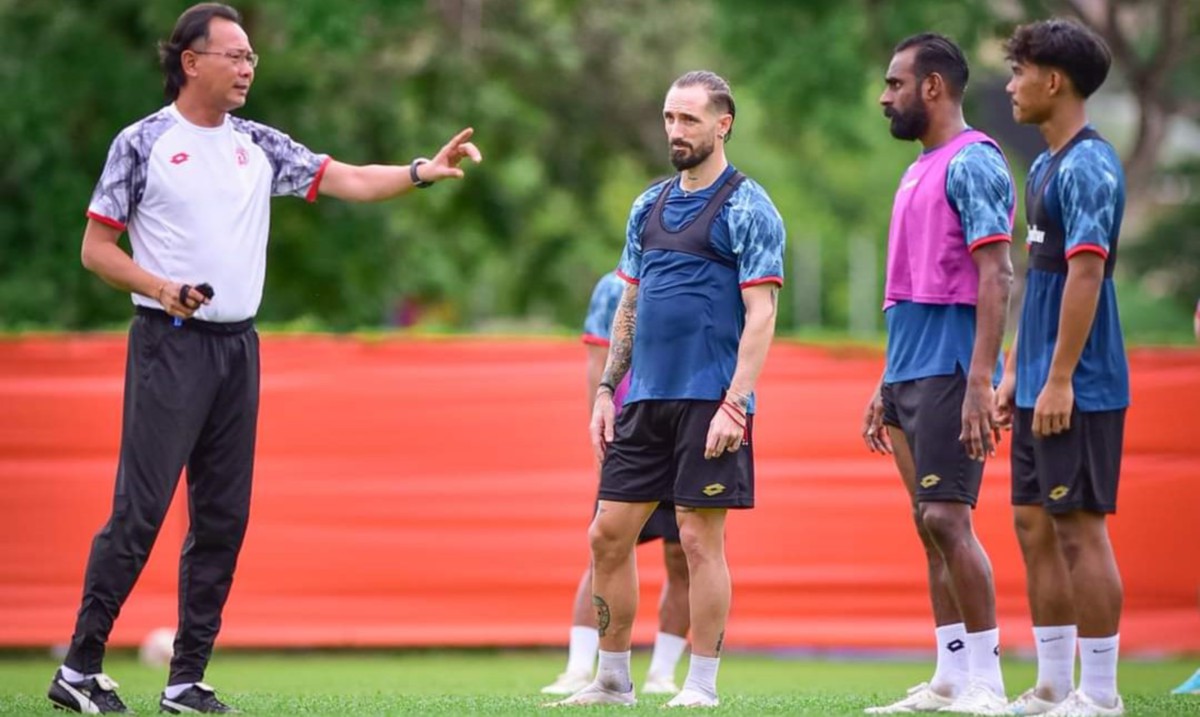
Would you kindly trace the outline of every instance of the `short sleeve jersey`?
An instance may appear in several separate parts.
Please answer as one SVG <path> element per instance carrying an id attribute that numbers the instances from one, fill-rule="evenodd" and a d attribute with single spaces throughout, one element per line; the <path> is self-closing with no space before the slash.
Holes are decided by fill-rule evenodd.
<path id="1" fill-rule="evenodd" d="M 1031 410 L 1047 380 L 1057 339 L 1066 272 L 1036 268 L 1035 258 L 1047 244 L 1047 235 L 1052 232 L 1061 237 L 1061 248 L 1054 251 L 1063 262 L 1082 252 L 1096 253 L 1106 260 L 1106 274 L 1101 285 L 1093 323 L 1072 378 L 1076 405 L 1081 412 L 1096 412 L 1126 408 L 1130 402 L 1129 376 L 1112 272 L 1125 202 L 1125 180 L 1120 160 L 1111 145 L 1097 136 L 1068 144 L 1057 159 L 1046 151 L 1034 161 L 1027 183 L 1039 206 L 1025 208 L 1031 213 L 1028 239 L 1032 253 L 1018 331 L 1016 405 Z M 1031 212 L 1040 212 L 1042 227 Z"/>
<path id="2" fill-rule="evenodd" d="M 643 252 L 641 238 L 655 203 L 663 191 L 669 192 L 662 209 L 663 228 L 677 233 L 703 212 L 708 203 L 736 170 L 731 166 L 708 187 L 694 192 L 684 192 L 676 178 L 647 189 L 633 204 L 627 228 L 626 244 L 618 269 L 619 276 L 639 286 L 633 363 L 636 367 L 627 403 L 643 400 L 718 400 L 727 388 L 736 367 L 738 349 L 745 318 L 741 289 L 763 283 L 782 285 L 785 232 L 782 219 L 763 187 L 747 177 L 729 196 L 715 216 L 709 232 L 708 249 L 718 260 L 685 251 L 659 247 Z"/>
<path id="3" fill-rule="evenodd" d="M 586 343 L 595 345 L 608 346 L 610 342 L 611 326 L 622 295 L 627 284 L 614 272 L 609 272 L 598 280 L 593 290 L 584 323 L 582 340 Z"/>
<path id="4" fill-rule="evenodd" d="M 89 218 L 129 233 L 135 262 L 150 272 L 176 282 L 192 284 L 209 283 L 215 290 L 213 301 L 196 312 L 197 319 L 230 323 L 255 316 L 260 303 L 264 284 L 271 197 L 277 195 L 300 196 L 314 202 L 329 157 L 315 154 L 275 128 L 227 115 L 219 127 L 204 127 L 191 124 L 171 104 L 124 129 L 114 140 L 87 212 Z M 157 301 L 135 293 L 133 303 L 159 309 Z"/>

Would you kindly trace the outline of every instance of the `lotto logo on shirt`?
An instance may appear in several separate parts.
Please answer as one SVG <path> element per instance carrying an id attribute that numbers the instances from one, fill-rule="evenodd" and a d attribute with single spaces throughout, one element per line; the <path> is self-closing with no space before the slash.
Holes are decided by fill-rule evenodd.
<path id="1" fill-rule="evenodd" d="M 1040 244 L 1044 243 L 1045 236 L 1043 231 L 1034 226 L 1027 226 L 1027 244 Z"/>

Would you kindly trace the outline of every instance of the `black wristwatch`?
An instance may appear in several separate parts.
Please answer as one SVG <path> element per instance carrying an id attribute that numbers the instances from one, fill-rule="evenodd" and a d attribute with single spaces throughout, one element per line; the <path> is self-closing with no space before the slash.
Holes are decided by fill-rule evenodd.
<path id="1" fill-rule="evenodd" d="M 413 185 L 418 188 L 427 188 L 433 185 L 433 182 L 425 181 L 421 180 L 418 175 L 417 169 L 421 164 L 428 163 L 429 160 L 422 158 L 414 158 L 410 164 L 410 178 Z"/>

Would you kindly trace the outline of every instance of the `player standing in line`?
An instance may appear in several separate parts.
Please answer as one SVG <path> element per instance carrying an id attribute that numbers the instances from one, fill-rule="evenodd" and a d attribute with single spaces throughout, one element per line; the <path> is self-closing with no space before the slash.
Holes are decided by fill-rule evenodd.
<path id="1" fill-rule="evenodd" d="M 921 141 L 923 152 L 903 174 L 895 198 L 889 235 L 885 305 L 888 339 L 885 373 L 864 414 L 863 437 L 871 451 L 892 453 L 910 498 L 917 529 L 927 557 L 937 648 L 935 675 L 896 703 L 866 710 L 875 714 L 936 710 L 997 715 L 1007 708 L 999 657 L 999 639 L 990 561 L 973 531 L 972 512 L 978 498 L 985 458 L 994 453 L 994 396 L 1012 276 L 1009 254 L 1015 198 L 1014 184 L 1002 152 L 993 140 L 965 124 L 961 106 L 970 71 L 960 49 L 945 36 L 928 33 L 907 38 L 895 48 L 881 101 L 896 139 Z"/>
<path id="2" fill-rule="evenodd" d="M 675 683 L 675 669 L 686 647 L 689 624 L 687 560 L 681 545 L 674 507 L 670 502 L 663 502 L 656 508 L 639 535 L 638 545 L 657 539 L 663 540 L 665 579 L 660 599 L 659 626 L 647 676 L 642 689 L 643 694 L 676 694 L 679 690 Z M 550 685 L 540 691 L 545 694 L 573 694 L 590 684 L 593 678 L 599 643 L 595 611 L 592 605 L 592 571 L 589 564 L 579 583 L 573 606 L 573 623 L 570 633 L 567 669 Z M 589 404 L 597 392 L 608 353 L 611 325 L 626 283 L 614 272 L 609 272 L 600 279 L 594 288 L 584 324 L 583 342 L 587 350 L 587 375 Z M 617 387 L 613 397 L 615 411 L 618 416 L 631 380 L 630 371 Z"/>
<path id="3" fill-rule="evenodd" d="M 594 683 L 557 705 L 636 704 L 629 666 L 630 633 L 637 603 L 637 575 L 634 549 L 639 532 L 660 501 L 673 501 L 688 566 L 692 648 L 686 683 L 667 707 L 717 707 L 716 679 L 732 591 L 723 543 L 727 510 L 752 507 L 754 502 L 752 440 L 755 387 L 774 334 L 778 287 L 782 284 L 784 235 L 782 220 L 763 188 L 734 169 L 726 160 L 725 147 L 734 126 L 735 108 L 729 85 L 713 72 L 688 72 L 673 83 L 664 102 L 663 117 L 676 177 L 641 194 L 632 207 L 619 273 L 627 282 L 612 328 L 612 343 L 593 409 L 592 438 L 602 465 L 599 508 L 590 530 L 594 571 L 593 590 L 600 640 L 599 667 Z M 613 394 L 633 363 L 637 367 L 615 432 Z"/>
<path id="4" fill-rule="evenodd" d="M 126 128 L 116 137 L 89 206 L 81 256 L 85 267 L 119 290 L 130 292 L 137 311 L 130 330 L 120 451 L 111 516 L 92 542 L 74 633 L 62 667 L 55 673 L 47 694 L 56 707 L 83 713 L 128 712 L 112 680 L 101 670 L 108 636 L 147 559 L 186 464 L 190 524 L 180 560 L 178 628 L 167 686 L 158 702 L 162 712 L 231 712 L 203 679 L 219 629 L 249 517 L 259 398 L 259 340 L 253 322 L 263 294 L 271 195 L 291 195 L 314 201 L 319 193 L 354 201 L 384 200 L 443 179 L 462 177 L 461 160 L 482 158 L 464 129 L 429 160 L 417 159 L 407 166 L 353 166 L 314 153 L 275 129 L 230 115 L 245 104 L 258 61 L 236 10 L 218 3 L 202 3 L 185 10 L 160 52 L 168 105 Z M 117 242 L 127 228 L 133 249 L 132 258 Z"/>
<path id="5" fill-rule="evenodd" d="M 1104 40 L 1077 22 L 1055 19 L 1020 26 L 1005 44 L 1013 75 L 1007 87 L 1016 122 L 1037 125 L 1049 145 L 1031 167 L 1026 188 L 1027 239 L 1030 259 L 1018 333 L 997 398 L 998 412 L 1013 427 L 1012 494 L 1016 530 L 1026 567 L 1027 587 L 1038 655 L 1038 683 L 1013 702 L 1013 713 L 1063 715 L 1123 715 L 1116 679 L 1123 588 L 1107 530 L 1106 516 L 1116 511 L 1125 415 L 1130 400 L 1128 371 L 1113 279 L 1125 197 L 1124 173 L 1116 151 L 1087 121 L 1086 101 L 1104 82 L 1112 60 Z M 1081 662 L 1079 689 L 1072 689 L 1076 640 Z"/>

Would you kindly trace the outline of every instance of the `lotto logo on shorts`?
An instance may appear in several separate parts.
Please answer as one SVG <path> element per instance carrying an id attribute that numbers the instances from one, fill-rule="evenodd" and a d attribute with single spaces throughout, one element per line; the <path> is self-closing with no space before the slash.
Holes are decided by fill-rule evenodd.
<path id="1" fill-rule="evenodd" d="M 920 484 L 921 488 L 931 488 L 940 483 L 941 479 L 937 474 L 929 474 L 921 479 Z"/>
<path id="2" fill-rule="evenodd" d="M 725 485 L 718 483 L 714 483 L 706 486 L 701 491 L 707 496 L 712 497 L 723 493 L 726 489 Z"/>
<path id="3" fill-rule="evenodd" d="M 1064 485 L 1059 485 L 1051 490 L 1049 494 L 1049 499 L 1056 501 L 1060 500 L 1066 497 L 1069 492 L 1069 488 Z"/>

